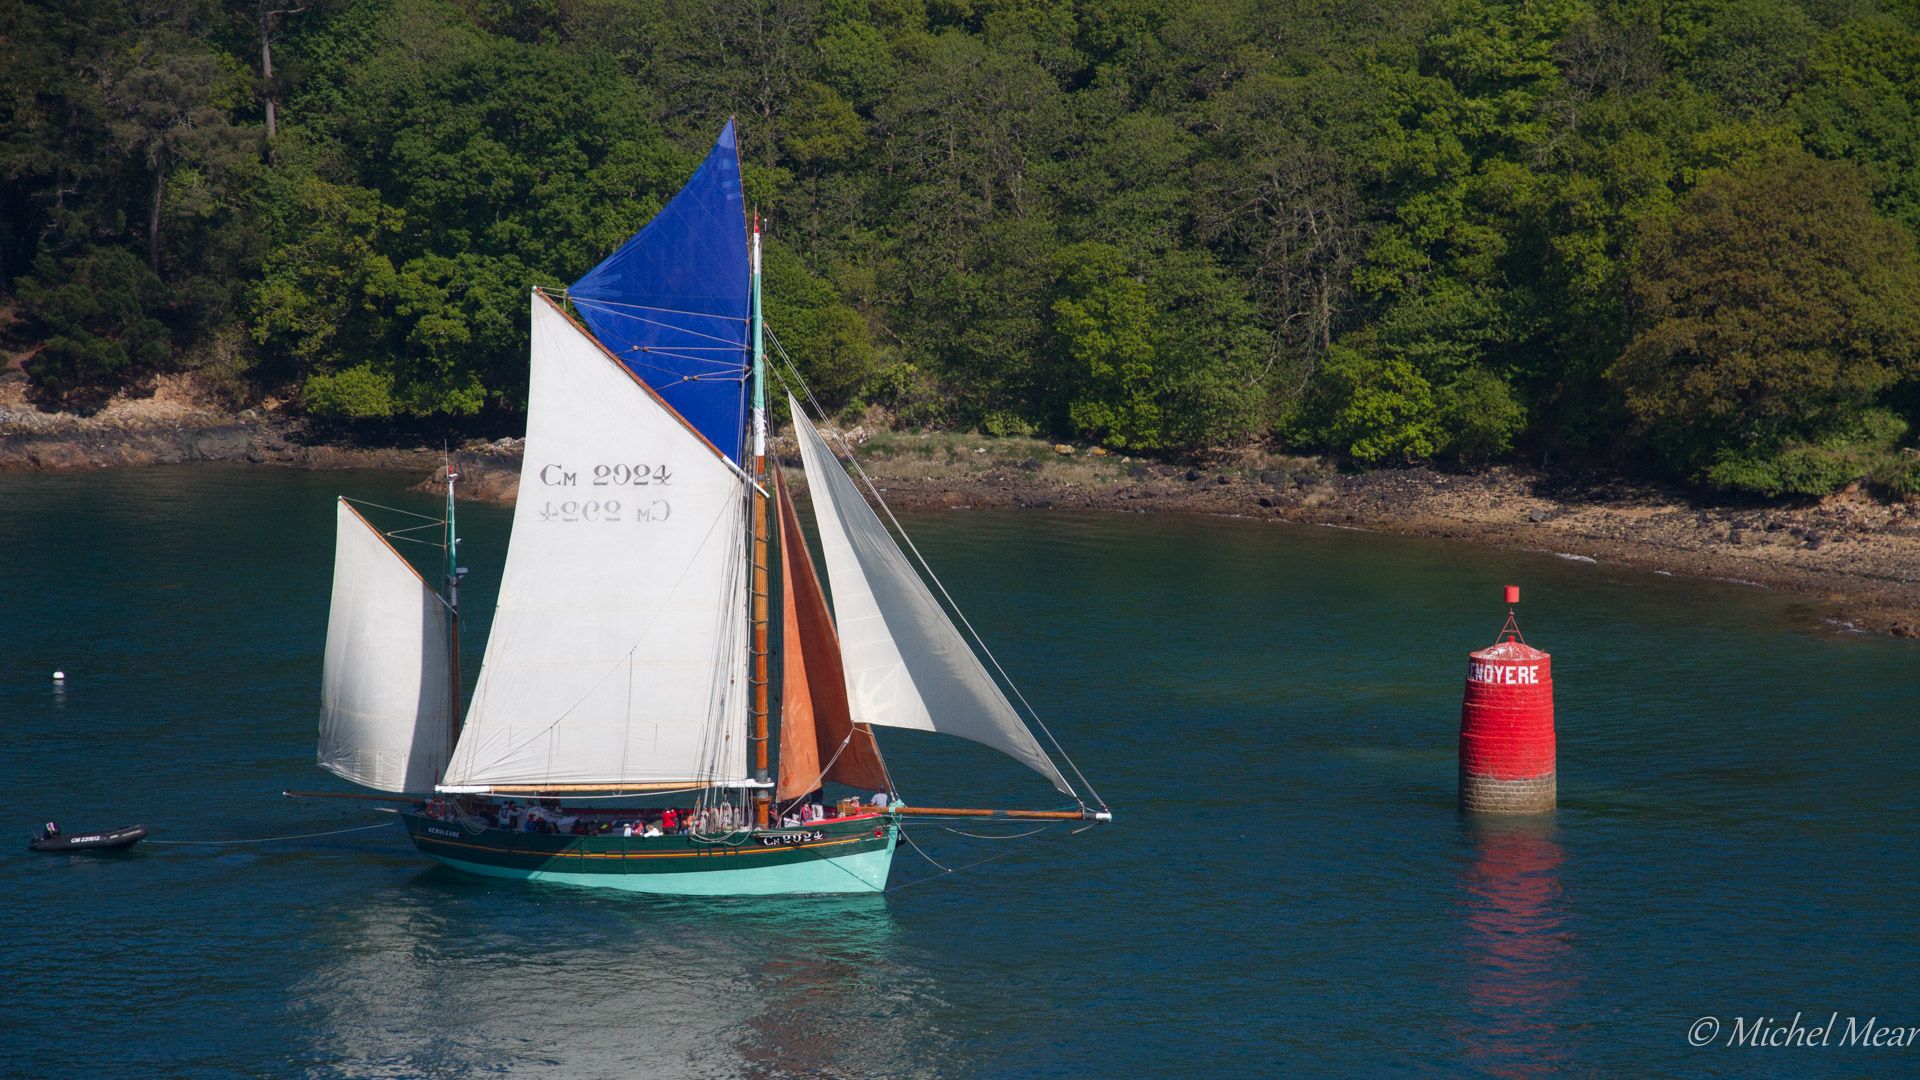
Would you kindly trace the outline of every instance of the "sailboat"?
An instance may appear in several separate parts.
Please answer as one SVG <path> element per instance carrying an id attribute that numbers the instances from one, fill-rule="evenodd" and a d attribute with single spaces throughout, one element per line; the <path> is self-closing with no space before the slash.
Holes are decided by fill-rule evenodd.
<path id="1" fill-rule="evenodd" d="M 521 482 L 494 616 L 471 700 L 460 710 L 458 541 L 452 469 L 448 470 L 444 591 L 435 589 L 347 499 L 340 500 L 320 721 L 319 766 L 351 782 L 410 802 L 400 816 L 419 851 L 469 874 L 665 894 L 744 895 L 883 892 L 907 817 L 1109 822 L 1112 814 L 1046 730 L 1051 753 L 1011 703 L 990 652 L 961 632 L 929 567 L 924 578 L 791 392 L 805 387 L 793 369 L 788 399 L 824 560 L 824 588 L 783 475 L 767 453 L 767 372 L 758 221 L 747 222 L 732 122 L 683 189 L 636 235 L 562 293 L 532 289 L 529 399 Z M 874 733 L 887 726 L 950 734 L 997 749 L 1045 778 L 1066 804 L 1027 811 L 909 805 L 894 786 Z M 774 664 L 780 673 L 777 773 L 770 764 Z"/>

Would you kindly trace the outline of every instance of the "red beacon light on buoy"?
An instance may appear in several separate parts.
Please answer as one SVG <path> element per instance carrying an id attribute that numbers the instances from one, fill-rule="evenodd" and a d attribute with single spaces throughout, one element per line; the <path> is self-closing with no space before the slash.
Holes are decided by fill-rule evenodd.
<path id="1" fill-rule="evenodd" d="M 1510 612 L 1493 646 L 1471 653 L 1462 710 L 1459 743 L 1459 796 L 1462 809 L 1475 812 L 1530 813 L 1554 810 L 1558 798 L 1550 655 L 1526 644 L 1512 607 L 1519 602 L 1519 586 L 1508 585 L 1504 593 Z"/>

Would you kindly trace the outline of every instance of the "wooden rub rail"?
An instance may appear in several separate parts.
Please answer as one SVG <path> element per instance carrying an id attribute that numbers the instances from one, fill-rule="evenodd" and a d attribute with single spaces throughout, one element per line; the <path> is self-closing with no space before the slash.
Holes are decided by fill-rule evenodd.
<path id="1" fill-rule="evenodd" d="M 1031 820 L 1090 820 L 1111 821 L 1111 812 L 1103 810 L 1097 811 L 1086 809 L 1067 811 L 981 809 L 977 808 L 949 808 L 898 806 L 893 809 L 897 814 L 915 816 L 963 817 Z"/>

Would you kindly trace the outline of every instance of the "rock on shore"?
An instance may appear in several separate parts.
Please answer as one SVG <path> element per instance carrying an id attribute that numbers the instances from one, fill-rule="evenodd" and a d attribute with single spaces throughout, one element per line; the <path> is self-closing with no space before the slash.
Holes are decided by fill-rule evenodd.
<path id="1" fill-rule="evenodd" d="M 1834 626 L 1920 637 L 1920 502 L 1886 504 L 1853 491 L 1797 506 L 1731 507 L 1700 503 L 1678 490 L 1501 467 L 1465 474 L 1418 468 L 1342 474 L 1320 460 L 1252 454 L 1204 467 L 1137 460 L 1099 448 L 944 433 L 854 432 L 864 467 L 892 504 L 904 508 L 1024 508 L 1224 515 L 1361 528 L 1388 533 L 1444 537 L 1698 577 L 1731 580 L 1794 592 L 1807 598 L 1816 614 Z M 440 449 L 331 445 L 272 409 L 232 414 L 194 400 L 188 391 L 164 384 L 147 400 L 114 403 L 93 418 L 40 413 L 24 402 L 20 384 L 0 382 L 0 472 L 73 470 L 208 461 L 238 461 L 314 469 L 383 468 L 415 472 L 415 490 L 441 490 L 445 480 Z M 452 454 L 462 498 L 510 504 L 517 495 L 520 439 L 466 442 Z M 772 450 L 793 466 L 798 458 L 790 439 L 775 439 Z"/>

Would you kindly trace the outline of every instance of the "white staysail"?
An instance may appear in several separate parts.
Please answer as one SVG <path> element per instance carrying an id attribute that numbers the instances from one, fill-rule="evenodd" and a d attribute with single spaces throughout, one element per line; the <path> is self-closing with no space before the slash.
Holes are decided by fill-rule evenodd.
<path id="1" fill-rule="evenodd" d="M 320 766 L 359 785 L 392 793 L 429 791 L 448 758 L 451 721 L 447 613 L 441 599 L 381 535 L 342 499 L 337 503 L 336 550 L 324 668 L 317 759 Z"/>
<path id="2" fill-rule="evenodd" d="M 499 596 L 478 683 L 442 790 L 473 791 L 508 785 L 621 787 L 674 782 L 729 783 L 746 779 L 746 610 L 743 480 L 728 462 L 543 295 L 534 295 L 528 417 L 520 487 Z"/>
<path id="3" fill-rule="evenodd" d="M 820 534 L 854 722 L 940 732 L 963 737 L 1000 750 L 1050 779 L 1061 793 L 1075 794 L 970 648 L 790 394 L 789 400 Z"/>

